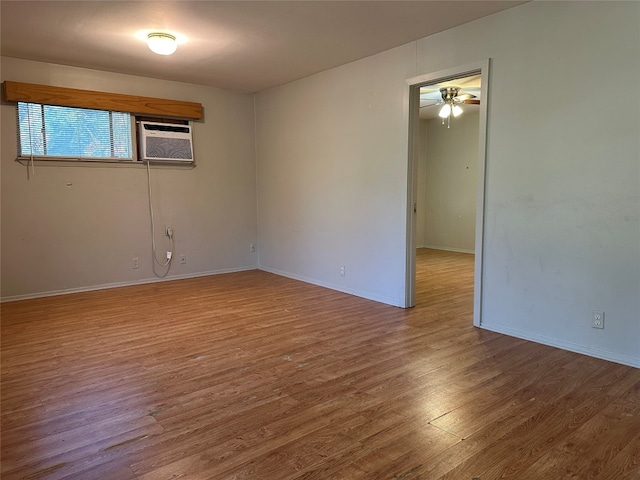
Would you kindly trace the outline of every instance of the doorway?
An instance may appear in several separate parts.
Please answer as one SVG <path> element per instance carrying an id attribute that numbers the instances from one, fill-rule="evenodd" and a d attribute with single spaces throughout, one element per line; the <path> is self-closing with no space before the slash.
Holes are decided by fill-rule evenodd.
<path id="1" fill-rule="evenodd" d="M 473 311 L 473 324 L 480 327 L 481 321 L 484 210 L 485 164 L 486 126 L 488 93 L 489 61 L 486 61 L 423 75 L 409 79 L 409 141 L 407 222 L 406 279 L 406 307 L 416 306 L 416 248 L 430 242 L 449 244 L 449 250 L 475 252 L 473 291 L 474 302 Z M 457 220 L 432 218 L 432 231 L 440 220 L 449 231 L 441 231 L 438 239 L 426 238 L 425 225 L 418 222 L 425 219 L 419 215 L 419 205 L 425 209 L 424 185 L 419 185 L 420 175 L 424 173 L 418 160 L 424 138 L 425 119 L 433 123 L 443 120 L 448 126 L 446 134 L 451 138 L 458 120 L 451 112 L 447 117 L 447 103 L 452 107 L 460 106 L 457 113 L 465 109 L 470 112 L 477 111 L 477 161 L 475 165 L 475 191 L 475 219 L 468 217 L 469 202 L 473 202 L 474 198 L 464 200 L 467 205 L 458 205 L 465 213 L 460 213 Z M 459 133 L 463 132 L 463 124 L 459 122 Z M 462 177 L 471 172 L 461 172 Z M 441 141 L 439 148 L 447 144 Z M 443 176 L 438 182 L 446 181 Z"/>

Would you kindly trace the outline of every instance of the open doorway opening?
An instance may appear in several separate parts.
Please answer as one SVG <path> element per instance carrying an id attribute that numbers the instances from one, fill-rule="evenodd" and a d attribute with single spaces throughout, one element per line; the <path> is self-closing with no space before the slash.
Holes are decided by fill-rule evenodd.
<path id="1" fill-rule="evenodd" d="M 481 75 L 473 75 L 420 87 L 420 103 L 416 160 L 417 164 L 416 219 L 416 248 L 421 249 L 431 249 L 470 254 L 474 254 L 475 244 L 475 231 L 479 112 L 481 101 Z M 455 115 L 451 113 L 449 99 L 452 103 Z"/>
<path id="2" fill-rule="evenodd" d="M 453 269 L 452 274 L 467 279 L 469 289 L 473 288 L 473 324 L 479 326 L 481 322 L 483 230 L 486 125 L 489 61 L 438 72 L 410 79 L 409 165 L 408 190 L 410 209 L 407 220 L 407 296 L 408 306 L 415 306 L 417 302 L 428 301 L 438 283 L 424 281 L 424 269 L 444 264 Z M 450 292 L 454 298 L 462 289 L 468 290 L 458 279 L 457 287 Z M 417 290 L 416 273 L 420 273 L 420 289 Z"/>

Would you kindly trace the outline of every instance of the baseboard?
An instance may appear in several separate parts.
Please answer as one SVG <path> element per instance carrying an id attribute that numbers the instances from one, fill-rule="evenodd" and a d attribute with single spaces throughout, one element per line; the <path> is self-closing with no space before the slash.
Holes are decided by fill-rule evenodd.
<path id="1" fill-rule="evenodd" d="M 503 325 L 482 322 L 480 328 L 526 340 L 569 351 L 637 368 L 640 368 L 640 358 L 619 354 L 612 352 L 586 346 L 563 341 L 537 334 L 516 329 Z"/>
<path id="2" fill-rule="evenodd" d="M 263 271 L 307 283 L 352 295 L 396 307 L 404 308 L 403 303 L 396 299 L 384 297 L 367 292 L 356 290 L 346 288 L 340 285 L 320 281 L 302 276 L 297 275 L 287 272 L 262 266 L 257 267 Z"/>
<path id="3" fill-rule="evenodd" d="M 193 278 L 252 270 L 256 270 L 257 266 L 242 267 L 202 272 L 169 276 L 161 278 L 150 278 L 132 281 L 118 282 L 82 287 L 41 292 L 36 293 L 4 297 L 0 298 L 0 303 L 62 295 L 87 292 L 115 288 L 163 282 Z"/>
<path id="4" fill-rule="evenodd" d="M 422 246 L 417 248 L 424 248 L 438 250 L 460 253 L 474 254 L 476 252 L 473 250 L 461 249 L 450 247 L 435 246 L 431 245 L 425 245 L 427 246 Z"/>

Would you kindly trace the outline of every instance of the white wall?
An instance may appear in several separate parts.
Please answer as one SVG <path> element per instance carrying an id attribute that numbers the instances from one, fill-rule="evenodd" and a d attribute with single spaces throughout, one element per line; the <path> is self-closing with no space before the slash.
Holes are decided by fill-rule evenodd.
<path id="1" fill-rule="evenodd" d="M 259 257 L 263 269 L 396 305 L 404 301 L 404 263 L 407 149 L 406 79 L 415 72 L 415 46 L 406 46 L 271 90 L 257 96 L 258 205 Z M 346 276 L 340 276 L 340 265 L 346 266 Z"/>
<path id="2" fill-rule="evenodd" d="M 426 186 L 427 174 L 426 170 L 427 166 L 427 143 L 429 139 L 427 135 L 427 120 L 420 118 L 417 130 L 416 176 L 416 223 L 415 227 L 416 245 L 417 248 L 422 248 L 427 246 L 426 234 L 427 189 Z"/>
<path id="3" fill-rule="evenodd" d="M 3 104 L 1 108 L 2 221 L 2 299 L 93 288 L 108 285 L 156 280 L 151 268 L 150 225 L 147 198 L 146 170 L 141 166 L 100 165 L 96 166 L 35 166 L 35 175 L 27 178 L 27 168 L 16 162 L 16 134 L 15 105 Z M 174 227 L 176 243 L 175 254 L 187 254 L 187 265 L 173 264 L 167 278 L 252 268 L 257 268 L 257 255 L 249 253 L 249 243 L 256 240 L 256 206 L 253 96 L 233 93 L 219 89 L 7 58 L 2 58 L 2 80 L 9 80 L 200 102 L 204 105 L 205 119 L 194 123 L 194 143 L 197 166 L 193 169 L 178 167 L 152 167 L 152 185 L 157 226 L 156 233 L 159 255 L 162 259 L 166 248 L 163 225 L 170 224 Z M 140 269 L 132 269 L 132 257 L 140 257 Z"/>
<path id="4" fill-rule="evenodd" d="M 425 130 L 426 141 L 418 161 L 418 191 L 417 238 L 422 229 L 423 233 L 421 246 L 446 250 L 473 253 L 475 246 L 475 232 L 479 117 L 478 111 L 473 111 L 468 107 L 461 117 L 452 119 L 450 128 L 442 124 L 440 119 L 421 120 L 421 129 Z"/>
<path id="5" fill-rule="evenodd" d="M 486 176 L 484 269 L 482 299 L 483 327 L 640 367 L 640 111 L 638 104 L 640 77 L 640 4 L 635 2 L 531 2 L 399 48 L 257 95 L 258 215 L 261 267 L 399 305 L 404 303 L 405 213 L 408 125 L 406 78 L 491 58 Z M 606 329 L 596 330 L 590 327 L 592 308 L 606 311 Z M 347 276 L 338 277 L 339 264 L 347 264 Z M 626 86 L 623 96 L 612 94 L 619 85 Z"/>

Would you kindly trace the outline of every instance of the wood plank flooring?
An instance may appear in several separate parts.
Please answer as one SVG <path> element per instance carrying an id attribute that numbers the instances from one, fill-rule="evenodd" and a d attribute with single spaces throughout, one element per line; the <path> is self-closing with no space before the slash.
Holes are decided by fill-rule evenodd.
<path id="1" fill-rule="evenodd" d="M 254 479 L 277 480 L 422 479 L 483 480 L 506 479 L 581 479 L 640 480 L 640 370 L 472 328 L 473 256 L 432 250 L 418 251 L 418 307 L 402 310 L 258 271 L 247 272 L 15 302 L 2 304 L 1 479 L 150 479 Z"/>

